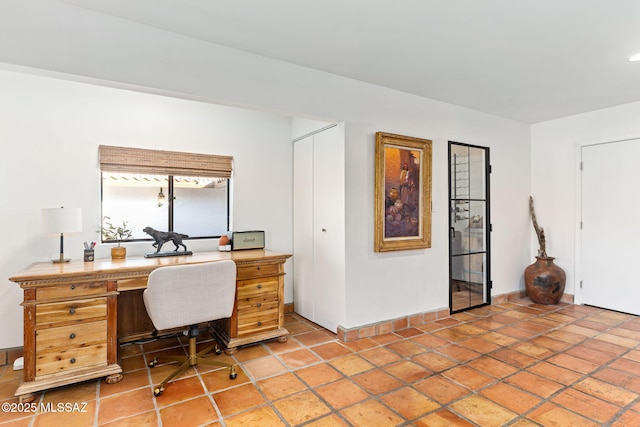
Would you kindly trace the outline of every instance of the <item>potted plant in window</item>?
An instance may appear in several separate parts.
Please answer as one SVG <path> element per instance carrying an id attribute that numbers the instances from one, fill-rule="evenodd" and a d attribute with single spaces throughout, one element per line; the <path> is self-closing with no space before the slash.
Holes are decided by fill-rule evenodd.
<path id="1" fill-rule="evenodd" d="M 110 217 L 104 216 L 102 223 L 101 230 L 103 241 L 117 241 L 117 246 L 111 248 L 111 256 L 113 260 L 124 259 L 126 256 L 126 247 L 121 246 L 121 242 L 129 240 L 132 235 L 132 230 L 128 228 L 128 223 L 124 220 L 122 221 L 122 225 L 118 226 L 114 225 Z"/>

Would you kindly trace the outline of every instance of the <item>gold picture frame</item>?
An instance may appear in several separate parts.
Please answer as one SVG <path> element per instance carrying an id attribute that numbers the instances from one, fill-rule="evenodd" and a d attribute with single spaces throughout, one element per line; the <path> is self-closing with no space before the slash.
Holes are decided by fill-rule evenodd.
<path id="1" fill-rule="evenodd" d="M 432 140 L 380 132 L 376 132 L 375 165 L 375 190 L 374 251 L 379 252 L 431 248 L 431 202 L 432 172 Z"/>

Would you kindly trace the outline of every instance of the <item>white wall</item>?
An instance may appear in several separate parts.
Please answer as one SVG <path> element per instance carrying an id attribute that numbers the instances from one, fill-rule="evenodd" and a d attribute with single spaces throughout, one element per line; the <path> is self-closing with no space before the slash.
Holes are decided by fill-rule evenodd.
<path id="1" fill-rule="evenodd" d="M 492 249 L 492 264 L 493 296 L 524 289 L 522 278 L 524 268 L 528 263 L 530 239 L 527 228 L 529 183 L 528 126 L 456 107 L 436 103 L 423 99 L 406 97 L 403 112 L 372 123 L 349 123 L 347 127 L 347 168 L 346 172 L 347 190 L 347 328 L 425 311 L 448 307 L 448 171 L 447 146 L 449 140 L 489 147 L 493 169 L 491 180 Z M 433 180 L 432 199 L 436 211 L 432 215 L 432 249 L 383 253 L 373 253 L 373 198 L 375 146 L 375 132 L 380 130 L 425 138 L 433 139 Z M 379 99 L 379 105 L 384 107 L 384 99 Z M 403 123 L 408 117 L 412 123 Z"/>
<path id="2" fill-rule="evenodd" d="M 41 209 L 45 207 L 80 207 L 83 211 L 83 233 L 65 235 L 65 256 L 77 259 L 82 258 L 83 241 L 99 240 L 95 231 L 100 221 L 100 176 L 98 162 L 98 145 L 103 144 L 229 155 L 234 157 L 232 224 L 235 230 L 265 229 L 269 249 L 290 253 L 292 249 L 292 196 L 290 191 L 292 170 L 291 119 L 284 116 L 208 104 L 4 71 L 0 71 L 0 138 L 3 147 L 0 159 L 1 200 L 0 219 L 4 244 L 0 248 L 0 310 L 3 320 L 0 336 L 0 349 L 22 345 L 22 293 L 18 285 L 6 279 L 32 262 L 49 260 L 58 256 L 58 236 L 42 234 Z M 197 240 L 187 242 L 190 250 L 217 250 L 217 240 Z M 128 253 L 136 255 L 152 250 L 150 243 L 127 243 Z M 101 245 L 96 248 L 96 257 L 108 257 L 110 245 Z M 287 300 L 292 301 L 291 273 L 286 278 Z"/>
<path id="3" fill-rule="evenodd" d="M 580 279 L 576 274 L 578 266 L 576 257 L 578 225 L 580 213 L 575 201 L 579 194 L 578 170 L 579 154 L 578 147 L 596 142 L 601 142 L 640 137 L 640 103 L 633 103 L 532 125 L 532 194 L 534 198 L 537 219 L 540 226 L 544 227 L 547 241 L 547 255 L 556 257 L 556 263 L 564 269 L 567 275 L 566 293 L 578 295 L 579 291 L 575 285 Z M 532 255 L 537 254 L 537 241 L 534 236 L 532 240 Z"/>
<path id="4" fill-rule="evenodd" d="M 448 308 L 448 243 L 447 140 L 491 147 L 493 170 L 491 189 L 493 233 L 492 238 L 494 296 L 524 288 L 521 274 L 530 261 L 531 234 L 527 208 L 530 191 L 530 125 L 239 51 L 48 0 L 33 0 L 27 8 L 23 2 L 12 2 L 13 14 L 0 17 L 0 27 L 13 37 L 0 39 L 0 59 L 6 67 L 35 73 L 20 66 L 59 71 L 61 78 L 80 78 L 100 84 L 236 106 L 242 106 L 322 121 L 346 123 L 346 162 L 345 166 L 346 184 L 347 275 L 345 312 L 347 328 L 425 311 Z M 267 236 L 267 243 L 275 249 L 286 250 L 291 238 L 291 181 L 278 189 L 265 189 L 267 175 L 279 183 L 290 180 L 291 160 L 288 153 L 250 121 L 223 140 L 212 138 L 226 123 L 213 122 L 210 129 L 193 128 L 194 146 L 187 146 L 170 113 L 151 123 L 163 131 L 149 133 L 148 126 L 138 125 L 136 118 L 148 122 L 147 109 L 135 104 L 110 113 L 98 128 L 108 136 L 108 143 L 124 139 L 134 146 L 168 148 L 178 140 L 178 147 L 186 149 L 214 142 L 236 157 L 235 228 L 272 229 L 277 236 Z M 373 251 L 374 134 L 378 131 L 397 133 L 433 140 L 433 206 L 432 249 L 378 254 Z M 93 131 L 96 111 L 83 108 L 95 96 L 121 103 L 120 92 L 88 86 L 86 96 L 59 106 L 50 100 L 40 107 L 39 92 L 13 95 L 39 115 L 29 116 L 28 133 L 47 133 L 29 140 L 52 144 L 45 151 L 48 160 L 61 158 L 67 168 L 79 169 L 66 177 L 66 185 L 74 184 L 76 176 L 83 176 L 82 191 L 74 191 L 64 203 L 70 205 L 97 198 L 97 172 L 86 173 L 90 165 L 70 160 L 70 155 L 59 153 L 67 146 L 82 159 L 93 157 L 100 134 Z M 24 207 L 21 215 L 13 214 L 3 222 L 23 231 L 11 231 L 20 248 L 7 250 L 2 271 L 5 277 L 28 261 L 21 253 L 28 249 L 37 252 L 31 259 L 46 258 L 43 249 L 33 249 L 33 245 L 41 246 L 45 240 L 24 239 L 23 232 L 37 225 L 37 214 L 27 215 Z M 18 298 L 13 290 L 12 301 L 3 302 L 15 327 L 19 322 Z M 195 110 L 199 120 L 207 122 L 207 114 L 185 102 L 182 120 L 193 120 L 191 112 Z M 31 210 L 39 209 L 44 201 L 56 205 L 50 191 L 27 205 Z M 78 118 L 57 125 L 60 107 Z M 0 344 L 19 345 L 18 331 L 11 331 L 11 337 Z M 24 186 L 31 191 L 42 183 L 30 176 Z M 35 7 L 46 19 L 30 19 Z M 49 172 L 56 168 L 43 159 L 39 162 Z M 252 139 L 252 145 L 232 145 L 238 140 Z M 16 139 L 20 132 L 13 124 L 10 139 Z M 261 188 L 248 190 L 249 181 Z M 12 194 L 2 200 L 14 200 L 18 195 Z M 26 151 L 17 146 L 19 158 Z M 270 203 L 273 209 L 259 208 Z"/>

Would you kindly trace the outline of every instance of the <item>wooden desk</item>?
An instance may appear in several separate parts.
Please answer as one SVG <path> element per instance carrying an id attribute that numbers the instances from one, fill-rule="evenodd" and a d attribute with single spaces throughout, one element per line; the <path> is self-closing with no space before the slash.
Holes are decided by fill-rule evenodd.
<path id="1" fill-rule="evenodd" d="M 8 279 L 19 284 L 24 291 L 24 379 L 14 395 L 22 398 L 37 391 L 105 376 L 108 383 L 118 382 L 122 377 L 118 357 L 118 342 L 148 334 L 153 328 L 148 319 L 140 294 L 145 290 L 148 274 L 157 267 L 208 262 L 226 259 L 235 260 L 237 268 L 236 303 L 231 317 L 214 323 L 213 331 L 229 355 L 235 353 L 238 346 L 272 338 L 285 342 L 289 333 L 284 327 L 284 263 L 292 255 L 263 250 L 197 253 L 193 255 L 157 258 L 130 257 L 124 260 L 98 259 L 93 262 L 74 261 L 57 265 L 50 262 L 35 263 Z"/>

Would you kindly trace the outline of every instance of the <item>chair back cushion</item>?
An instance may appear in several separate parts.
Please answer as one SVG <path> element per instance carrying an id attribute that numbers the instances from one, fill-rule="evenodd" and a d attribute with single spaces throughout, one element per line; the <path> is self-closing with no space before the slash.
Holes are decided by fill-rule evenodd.
<path id="1" fill-rule="evenodd" d="M 230 317 L 234 306 L 236 287 L 236 265 L 231 259 L 213 262 L 194 264 L 161 267 L 152 271 L 148 278 L 147 288 L 143 294 L 143 299 L 150 318 L 155 328 L 161 330 L 185 326 Z"/>

